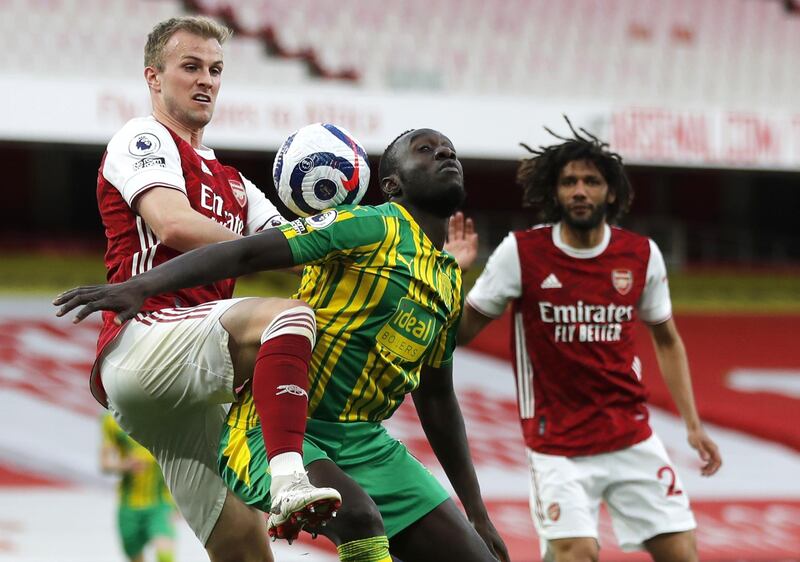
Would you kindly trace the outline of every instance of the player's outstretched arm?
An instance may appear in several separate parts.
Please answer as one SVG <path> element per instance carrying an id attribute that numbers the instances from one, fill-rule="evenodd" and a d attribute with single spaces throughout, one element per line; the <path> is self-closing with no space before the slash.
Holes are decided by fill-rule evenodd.
<path id="1" fill-rule="evenodd" d="M 722 463 L 718 447 L 705 431 L 696 409 L 686 351 L 673 319 L 663 323 L 649 326 L 661 372 L 677 408 L 686 425 L 688 442 L 698 453 L 704 464 L 701 469 L 702 476 L 710 476 L 717 472 Z"/>
<path id="2" fill-rule="evenodd" d="M 476 260 L 478 252 L 478 235 L 475 231 L 473 220 L 470 218 L 466 218 L 462 212 L 457 212 L 449 219 L 447 241 L 445 242 L 444 249 L 453 255 L 462 270 L 465 271 L 469 270 Z"/>
<path id="3" fill-rule="evenodd" d="M 119 324 L 132 318 L 140 309 L 145 299 L 151 296 L 201 285 L 258 271 L 285 268 L 295 265 L 287 240 L 279 230 L 271 229 L 261 233 L 236 240 L 209 245 L 178 256 L 144 273 L 118 284 L 82 287 L 69 290 L 55 298 L 53 304 L 60 307 L 56 316 L 61 316 L 82 305 L 73 322 L 79 322 L 96 310 L 106 310 L 118 312 L 115 321 Z"/>
<path id="4" fill-rule="evenodd" d="M 472 341 L 494 318 L 489 317 L 479 312 L 467 302 L 464 305 L 461 319 L 458 328 L 457 341 L 458 345 L 466 345 Z"/>
<path id="5" fill-rule="evenodd" d="M 452 374 L 452 364 L 437 368 L 424 365 L 420 378 L 420 385 L 412 395 L 423 429 L 435 454 L 463 505 L 469 519 L 492 553 L 502 561 L 508 561 L 508 554 L 505 544 L 489 518 L 488 512 L 482 499 L 480 489 L 468 445 L 463 417 L 453 389 Z"/>

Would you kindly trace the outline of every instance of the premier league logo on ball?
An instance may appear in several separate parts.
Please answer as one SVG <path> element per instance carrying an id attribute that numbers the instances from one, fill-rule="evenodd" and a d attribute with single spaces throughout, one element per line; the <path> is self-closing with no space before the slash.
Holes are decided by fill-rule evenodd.
<path id="1" fill-rule="evenodd" d="M 309 216 L 341 204 L 357 204 L 363 196 L 369 183 L 369 165 L 367 155 L 360 143 L 344 128 L 326 123 L 315 123 L 302 128 L 288 137 L 277 154 L 273 166 L 273 176 L 277 193 L 285 205 L 298 216 Z"/>

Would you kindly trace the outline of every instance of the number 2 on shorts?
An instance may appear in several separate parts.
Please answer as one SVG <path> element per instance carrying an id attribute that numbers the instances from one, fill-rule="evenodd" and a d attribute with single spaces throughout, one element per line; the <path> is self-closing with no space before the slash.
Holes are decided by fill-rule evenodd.
<path id="1" fill-rule="evenodd" d="M 669 479 L 669 483 L 666 495 L 669 496 L 675 496 L 682 495 L 682 490 L 676 488 L 676 478 L 674 470 L 669 466 L 664 466 L 659 469 L 657 473 L 657 477 L 659 481 L 663 479 L 664 474 L 667 474 Z"/>

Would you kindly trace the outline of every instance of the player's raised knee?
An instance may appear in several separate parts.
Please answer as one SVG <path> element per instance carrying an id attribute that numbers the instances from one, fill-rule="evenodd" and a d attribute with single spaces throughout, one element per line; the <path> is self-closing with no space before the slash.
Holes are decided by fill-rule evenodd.
<path id="1" fill-rule="evenodd" d="M 342 542 L 371 537 L 384 535 L 384 530 L 383 521 L 376 505 L 371 502 L 354 501 L 350 500 L 344 504 L 338 514 L 336 524 L 343 529 L 339 534 Z"/>
<path id="2" fill-rule="evenodd" d="M 261 344 L 270 339 L 285 335 L 292 335 L 303 336 L 309 340 L 313 349 L 316 337 L 316 319 L 313 311 L 304 301 L 296 300 L 283 300 L 279 309 L 274 312 L 260 338 Z"/>
<path id="3" fill-rule="evenodd" d="M 313 311 L 304 301 L 292 299 L 260 298 L 243 300 L 232 307 L 219 320 L 231 336 L 237 346 L 253 346 L 257 348 L 267 340 L 285 334 L 292 334 L 304 336 L 310 340 L 313 348 L 316 332 L 316 323 Z"/>

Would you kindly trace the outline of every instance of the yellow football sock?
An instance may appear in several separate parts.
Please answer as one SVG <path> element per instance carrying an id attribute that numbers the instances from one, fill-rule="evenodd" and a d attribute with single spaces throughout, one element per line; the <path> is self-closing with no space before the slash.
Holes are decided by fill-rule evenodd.
<path id="1" fill-rule="evenodd" d="M 341 562 L 391 562 L 391 557 L 389 553 L 389 542 L 387 536 L 377 536 L 364 539 L 348 542 L 338 546 L 338 554 Z"/>

